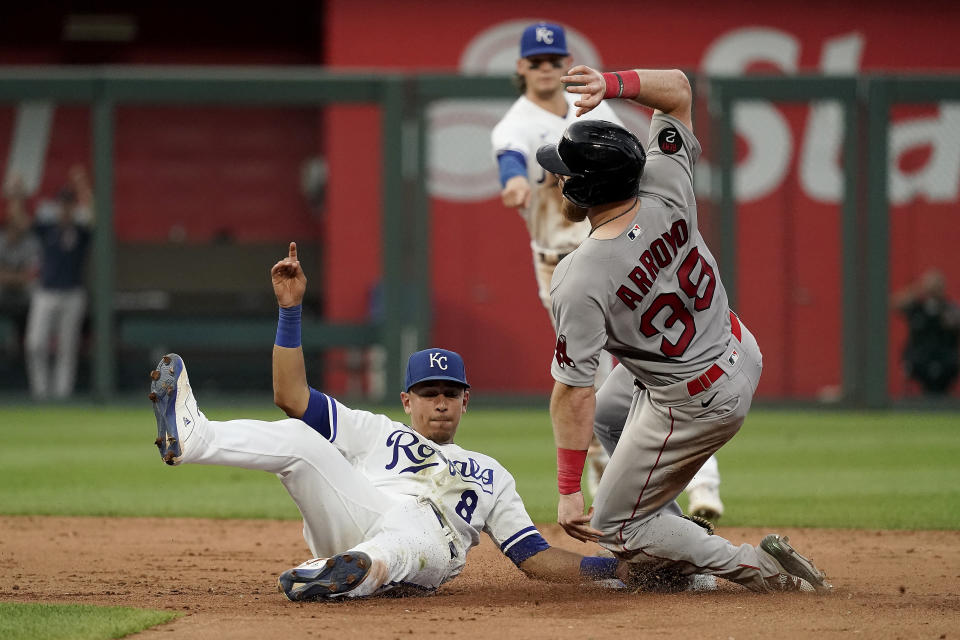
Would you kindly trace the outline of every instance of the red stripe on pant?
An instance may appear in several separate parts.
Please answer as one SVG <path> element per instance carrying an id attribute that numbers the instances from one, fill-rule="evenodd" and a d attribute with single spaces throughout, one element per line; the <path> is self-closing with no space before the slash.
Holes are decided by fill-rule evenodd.
<path id="1" fill-rule="evenodd" d="M 672 408 L 668 408 L 669 413 L 671 420 L 670 429 L 662 444 L 661 448 L 658 453 L 657 459 L 650 471 L 643 487 L 639 495 L 631 515 L 630 520 L 632 520 L 638 509 L 644 493 L 650 481 L 653 472 L 658 465 L 668 441 L 672 435 L 674 427 L 674 419 L 672 413 Z M 623 530 L 627 522 L 626 519 L 622 524 L 618 533 L 621 544 L 624 544 Z"/>

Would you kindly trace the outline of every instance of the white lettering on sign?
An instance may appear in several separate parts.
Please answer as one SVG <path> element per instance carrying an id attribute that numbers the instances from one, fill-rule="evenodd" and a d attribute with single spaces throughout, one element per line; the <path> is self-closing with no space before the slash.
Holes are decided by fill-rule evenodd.
<path id="1" fill-rule="evenodd" d="M 734 172 L 734 189 L 739 201 L 748 202 L 764 198 L 782 187 L 796 158 L 800 190 L 813 201 L 838 204 L 843 199 L 843 106 L 835 101 L 813 101 L 799 141 L 782 111 L 767 100 L 739 101 L 733 113 L 734 128 L 749 150 Z M 429 190 L 433 197 L 464 202 L 481 201 L 496 197 L 501 187 L 490 147 L 489 132 L 512 102 L 453 100 L 435 102 L 430 108 L 429 156 L 430 174 Z M 902 205 L 921 197 L 930 202 L 955 202 L 960 196 L 960 103 L 941 102 L 935 115 L 899 119 L 890 125 L 889 192 L 892 205 Z M 751 27 L 724 32 L 706 48 L 700 70 L 707 75 L 742 75 L 755 64 L 767 64 L 789 75 L 798 72 L 802 43 L 796 35 L 770 27 Z M 516 43 L 528 21 L 503 21 L 482 32 L 466 45 L 460 61 L 460 71 L 470 74 L 504 74 L 512 72 L 516 63 Z M 863 33 L 851 32 L 824 39 L 820 49 L 819 71 L 828 75 L 851 75 L 859 73 L 863 53 L 868 44 Z M 566 37 L 575 61 L 602 69 L 602 62 L 591 41 L 571 28 Z M 626 126 L 645 138 L 648 121 L 645 115 L 620 101 L 611 101 Z M 916 149 L 931 149 L 920 168 L 901 169 L 901 157 Z M 698 192 L 705 194 L 711 189 L 710 165 L 702 158 L 696 167 Z"/>
<path id="2" fill-rule="evenodd" d="M 814 200 L 825 202 L 839 202 L 843 197 L 842 149 L 844 109 L 839 103 L 830 101 L 812 103 L 805 131 L 805 139 L 800 158 L 800 180 L 805 192 Z M 860 34 L 851 34 L 827 41 L 823 48 L 820 65 L 823 72 L 829 75 L 853 75 L 859 69 L 864 40 Z"/>
<path id="3" fill-rule="evenodd" d="M 733 123 L 735 131 L 746 140 L 749 150 L 747 157 L 734 173 L 734 192 L 740 201 L 758 200 L 779 188 L 789 168 L 793 150 L 793 140 L 788 123 L 779 110 L 767 101 L 745 101 L 734 106 Z M 702 65 L 704 72 L 710 75 L 740 76 L 752 63 L 768 63 L 788 73 L 796 73 L 800 44 L 796 38 L 777 29 L 752 27 L 733 31 L 717 39 L 706 51 Z"/>
<path id="4" fill-rule="evenodd" d="M 905 204 L 920 196 L 931 202 L 955 202 L 958 197 L 958 181 L 960 177 L 960 102 L 939 103 L 939 116 L 914 119 L 893 124 L 890 131 L 889 188 L 891 203 L 895 205 Z M 901 170 L 899 160 L 905 152 L 920 147 L 931 147 L 932 154 L 924 166 L 913 172 L 906 174 Z"/>
<path id="5" fill-rule="evenodd" d="M 931 202 L 955 202 L 960 194 L 960 103 L 942 102 L 935 117 L 903 119 L 890 124 L 889 171 L 889 196 L 892 205 L 903 205 L 920 196 Z M 735 170 L 734 188 L 738 201 L 747 202 L 763 198 L 781 187 L 790 167 L 794 146 L 793 134 L 779 110 L 768 101 L 745 101 L 734 106 L 734 129 L 748 144 L 748 155 Z M 811 106 L 800 150 L 799 173 L 802 190 L 811 199 L 827 203 L 839 203 L 843 197 L 842 145 L 843 141 L 843 108 L 838 102 L 820 101 Z M 704 72 L 713 75 L 740 75 L 753 63 L 769 63 L 788 74 L 797 72 L 800 44 L 793 35 L 771 28 L 748 28 L 731 31 L 717 39 L 706 51 L 702 65 Z M 825 40 L 821 54 L 820 71 L 828 75 L 852 75 L 858 73 L 866 39 L 859 33 L 850 33 Z M 901 169 L 900 159 L 905 153 L 918 148 L 931 148 L 932 152 L 924 166 L 907 174 Z M 697 171 L 709 173 L 703 160 L 704 167 Z"/>

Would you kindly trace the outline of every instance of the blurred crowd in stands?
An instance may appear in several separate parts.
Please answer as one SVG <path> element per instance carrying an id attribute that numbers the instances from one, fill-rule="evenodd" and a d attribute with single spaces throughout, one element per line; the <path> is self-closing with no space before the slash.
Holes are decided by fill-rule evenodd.
<path id="1" fill-rule="evenodd" d="M 75 387 L 87 301 L 85 265 L 92 238 L 93 212 L 92 190 L 86 169 L 81 165 L 74 165 L 55 197 L 41 197 L 32 203 L 22 179 L 15 177 L 6 184 L 4 190 L 5 214 L 0 232 L 0 314 L 3 350 L 10 356 L 7 360 L 23 362 L 31 395 L 38 400 L 62 400 L 71 397 Z"/>

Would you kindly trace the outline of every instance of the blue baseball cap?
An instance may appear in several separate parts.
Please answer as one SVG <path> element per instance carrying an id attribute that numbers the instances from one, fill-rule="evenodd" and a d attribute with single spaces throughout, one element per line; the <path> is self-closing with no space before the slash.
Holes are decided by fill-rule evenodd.
<path id="1" fill-rule="evenodd" d="M 560 25 L 543 22 L 526 27 L 522 35 L 520 43 L 520 57 L 524 58 L 536 55 L 548 54 L 569 56 L 566 44 L 565 31 Z"/>
<path id="2" fill-rule="evenodd" d="M 419 382 L 437 380 L 457 382 L 469 388 L 465 375 L 465 369 L 462 357 L 456 352 L 438 348 L 432 348 L 417 352 L 411 355 L 408 360 L 404 385 L 405 392 Z"/>

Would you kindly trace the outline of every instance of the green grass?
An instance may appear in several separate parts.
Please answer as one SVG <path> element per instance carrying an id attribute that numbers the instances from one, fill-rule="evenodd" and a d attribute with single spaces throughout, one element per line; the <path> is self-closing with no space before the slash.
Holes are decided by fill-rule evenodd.
<path id="1" fill-rule="evenodd" d="M 948 413 L 838 413 L 760 412 L 750 417 L 741 431 L 718 455 L 723 480 L 722 497 L 732 506 L 728 524 L 802 525 L 822 527 L 904 529 L 960 529 L 960 465 L 960 416 Z"/>
<path id="2" fill-rule="evenodd" d="M 727 507 L 724 526 L 801 526 L 900 529 L 959 529 L 960 517 L 960 417 L 955 413 L 757 411 L 752 412 L 740 433 L 718 453 L 722 478 L 721 495 Z M 152 442 L 156 434 L 150 406 L 142 408 L 0 408 L 0 513 L 11 514 L 299 518 L 297 510 L 276 478 L 266 473 L 216 467 L 167 467 L 161 463 Z M 544 410 L 488 410 L 473 404 L 456 439 L 462 446 L 493 455 L 512 472 L 532 518 L 539 523 L 555 520 L 555 454 L 549 418 Z M 211 419 L 246 417 L 272 420 L 282 417 L 274 408 L 203 406 Z M 390 411 L 393 418 L 403 419 L 402 411 Z"/>
<path id="3" fill-rule="evenodd" d="M 62 515 L 228 517 L 259 518 L 298 518 L 299 513 L 276 478 L 268 474 L 224 467 L 169 467 L 161 463 L 153 442 L 156 437 L 155 421 L 149 405 L 143 409 L 39 408 L 0 411 L 0 442 L 0 513 Z M 271 420 L 281 417 L 278 411 L 261 411 L 255 416 L 246 409 L 242 415 L 228 409 L 209 412 L 215 418 L 254 417 Z"/>
<path id="4" fill-rule="evenodd" d="M 177 613 L 121 607 L 100 607 L 85 605 L 62 605 L 15 603 L 0 602 L 0 638 L 7 640 L 97 640 L 123 637 L 166 622 L 178 617 Z"/>

